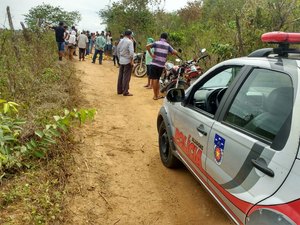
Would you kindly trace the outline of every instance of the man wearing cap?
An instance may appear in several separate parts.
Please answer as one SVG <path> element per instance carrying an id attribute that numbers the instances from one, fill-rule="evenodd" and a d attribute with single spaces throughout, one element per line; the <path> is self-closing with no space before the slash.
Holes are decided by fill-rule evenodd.
<path id="1" fill-rule="evenodd" d="M 153 59 L 151 63 L 150 75 L 149 77 L 152 81 L 152 86 L 154 94 L 153 100 L 157 100 L 164 97 L 160 96 L 159 95 L 159 80 L 164 68 L 165 62 L 166 64 L 167 57 L 169 53 L 178 56 L 177 51 L 173 49 L 169 43 L 167 42 L 168 34 L 166 33 L 162 33 L 160 37 L 160 40 L 153 43 L 147 45 L 146 47 L 148 52 L 152 58 Z M 154 53 L 150 52 L 152 47 L 154 49 Z"/>
<path id="2" fill-rule="evenodd" d="M 129 84 L 131 76 L 132 67 L 133 63 L 134 49 L 133 43 L 131 39 L 132 31 L 128 30 L 126 30 L 124 34 L 124 38 L 120 41 L 117 47 L 117 54 L 119 58 L 119 63 L 120 63 L 118 80 L 117 89 L 117 93 L 119 94 L 123 94 L 123 96 L 132 96 L 132 95 L 129 91 Z"/>

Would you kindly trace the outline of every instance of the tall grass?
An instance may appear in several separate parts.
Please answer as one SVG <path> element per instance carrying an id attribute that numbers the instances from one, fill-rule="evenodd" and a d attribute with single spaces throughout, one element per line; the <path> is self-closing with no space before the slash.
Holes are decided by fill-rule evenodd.
<path id="1" fill-rule="evenodd" d="M 37 32 L 28 31 L 24 33 L 20 31 L 15 33 L 7 30 L 0 30 L 0 102 L 4 104 L 9 103 L 10 107 L 14 107 L 14 102 L 18 103 L 19 115 L 26 123 L 20 123 L 18 119 L 9 116 L 5 112 L 8 108 L 2 108 L 0 117 L 5 126 L 0 128 L 0 136 L 3 137 L 3 129 L 9 128 L 4 136 L 9 138 L 9 146 L 5 148 L 0 146 L 0 150 L 6 149 L 8 151 L 0 153 L 7 155 L 5 167 L 0 168 L 0 224 L 54 224 L 63 219 L 60 214 L 63 208 L 64 185 L 68 176 L 67 166 L 71 157 L 72 141 L 66 133 L 58 134 L 56 130 L 58 120 L 70 123 L 64 118 L 69 115 L 67 109 L 73 109 L 79 102 L 79 81 L 76 77 L 74 65 L 67 61 L 59 62 L 53 31 Z M 42 160 L 38 157 L 23 157 L 25 148 L 28 152 L 35 149 L 38 143 L 43 144 L 41 140 L 52 142 L 47 136 L 57 137 Z M 88 115 L 91 111 L 80 110 L 73 115 L 81 120 L 86 118 L 81 115 Z M 15 148 L 15 141 L 21 145 L 20 150 L 10 155 L 6 153 Z M 53 122 L 53 115 L 62 115 L 62 111 L 66 113 L 61 117 L 55 117 L 57 121 Z M 0 138 L 2 143 L 4 139 Z"/>
<path id="2" fill-rule="evenodd" d="M 27 31 L 25 37 L 23 32 L 18 32 L 14 34 L 10 31 L 0 31 L 0 98 L 16 102 L 21 104 L 21 114 L 29 121 L 28 125 L 32 125 L 38 121 L 43 121 L 47 116 L 57 112 L 59 109 L 72 107 L 77 103 L 76 96 L 76 86 L 75 69 L 71 63 L 59 63 L 57 59 L 58 58 L 56 45 L 53 31 L 41 32 L 31 32 Z"/>

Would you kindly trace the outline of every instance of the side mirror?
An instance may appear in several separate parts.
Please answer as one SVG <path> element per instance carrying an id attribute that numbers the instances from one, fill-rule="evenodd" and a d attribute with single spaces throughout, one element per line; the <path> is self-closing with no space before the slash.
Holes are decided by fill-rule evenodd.
<path id="1" fill-rule="evenodd" d="M 170 89 L 167 93 L 166 97 L 169 102 L 183 102 L 185 98 L 185 93 L 184 89 L 177 88 L 174 88 Z"/>

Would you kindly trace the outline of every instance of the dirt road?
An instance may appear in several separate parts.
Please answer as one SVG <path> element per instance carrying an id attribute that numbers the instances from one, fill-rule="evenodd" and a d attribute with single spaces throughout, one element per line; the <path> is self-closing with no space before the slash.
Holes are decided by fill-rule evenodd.
<path id="1" fill-rule="evenodd" d="M 116 94 L 116 83 L 118 71 L 111 61 L 104 61 L 103 65 L 93 64 L 88 60 L 84 62 L 75 62 L 77 69 L 82 71 L 79 75 L 82 82 L 82 92 L 86 102 L 85 107 L 96 108 L 98 112 L 94 122 L 78 131 L 76 137 L 78 141 L 77 150 L 74 154 L 74 163 L 67 190 L 67 215 L 65 224 L 81 224 L 126 225 L 130 224 L 185 225 L 220 225 L 231 224 L 225 214 L 204 189 L 185 168 L 174 170 L 167 169 L 160 162 L 157 139 L 156 122 L 157 113 L 163 100 L 152 101 L 152 90 L 147 90 L 143 86 L 146 82 L 146 78 L 140 78 L 132 77 L 130 85 L 130 91 L 135 96 L 129 97 L 120 96 Z"/>

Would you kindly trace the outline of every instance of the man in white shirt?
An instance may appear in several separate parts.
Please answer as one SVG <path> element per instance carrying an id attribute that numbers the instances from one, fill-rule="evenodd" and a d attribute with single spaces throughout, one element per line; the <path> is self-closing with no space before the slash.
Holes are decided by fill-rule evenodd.
<path id="1" fill-rule="evenodd" d="M 89 41 L 85 31 L 84 31 L 77 37 L 79 52 L 79 61 L 84 61 L 85 59 L 85 52 L 87 45 Z"/>
<path id="2" fill-rule="evenodd" d="M 131 39 L 132 31 L 128 30 L 126 30 L 124 34 L 124 37 L 120 42 L 117 47 L 117 54 L 119 58 L 120 67 L 119 68 L 119 74 L 117 88 L 117 93 L 119 94 L 123 94 L 123 96 L 132 96 L 132 95 L 129 91 L 129 85 L 133 63 L 134 50 L 133 43 Z"/>
<path id="3" fill-rule="evenodd" d="M 69 36 L 68 43 L 69 59 L 72 60 L 73 60 L 73 56 L 76 48 L 76 32 L 73 30 L 72 30 L 70 35 Z"/>

